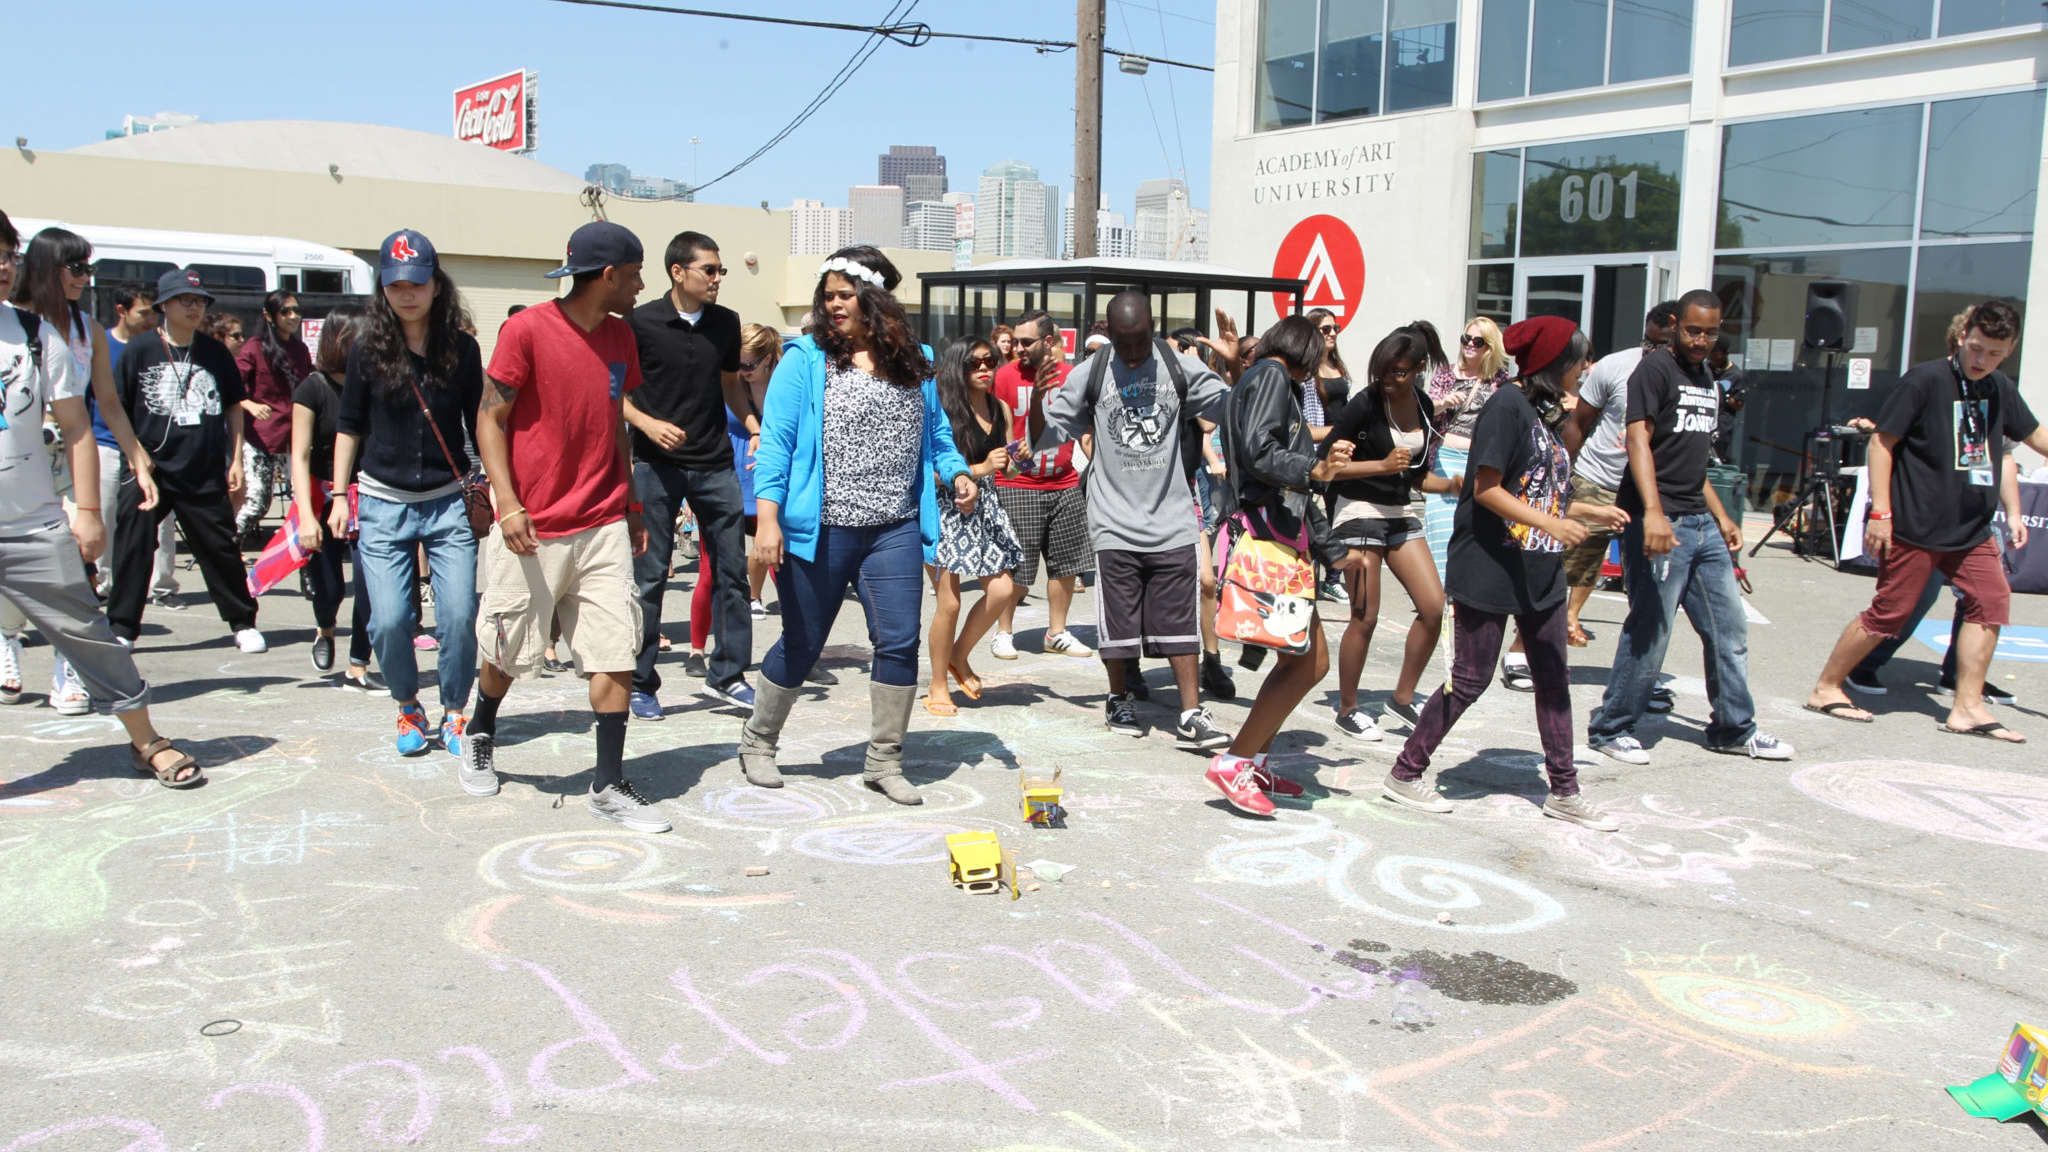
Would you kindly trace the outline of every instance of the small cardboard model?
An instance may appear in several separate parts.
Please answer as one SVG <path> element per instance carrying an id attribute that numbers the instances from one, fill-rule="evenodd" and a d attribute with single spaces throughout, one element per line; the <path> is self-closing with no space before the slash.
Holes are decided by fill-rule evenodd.
<path id="1" fill-rule="evenodd" d="M 2007 1121 L 2033 1111 L 2048 1121 L 2048 1032 L 2021 1023 L 2016 1024 L 2005 1048 L 1997 1071 L 1968 1085 L 1947 1087 L 1947 1091 L 1970 1115 Z"/>
<path id="2" fill-rule="evenodd" d="M 1061 803 L 1063 792 L 1061 784 L 1063 769 L 1057 768 L 1050 779 L 1033 777 L 1020 773 L 1019 777 L 1023 819 L 1028 823 L 1048 827 L 1058 827 L 1064 824 L 1065 811 Z"/>
<path id="3" fill-rule="evenodd" d="M 946 842 L 949 849 L 951 877 L 954 885 L 972 893 L 993 893 L 1000 889 L 1003 853 L 996 834 L 988 832 L 961 832 L 947 835 Z"/>

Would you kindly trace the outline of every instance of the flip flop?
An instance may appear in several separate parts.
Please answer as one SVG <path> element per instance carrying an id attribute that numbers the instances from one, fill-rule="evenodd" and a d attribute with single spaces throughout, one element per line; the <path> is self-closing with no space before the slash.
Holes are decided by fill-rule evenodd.
<path id="1" fill-rule="evenodd" d="M 1965 729 L 1957 729 L 1944 722 L 1938 725 L 1941 731 L 1952 734 L 1980 737 L 1993 740 L 1997 742 L 2018 745 L 2026 742 L 2024 737 L 1995 721 L 1991 721 Z M 2009 739 L 1999 735 L 2002 731 L 2017 739 Z"/>
<path id="2" fill-rule="evenodd" d="M 1831 718 L 1854 723 L 1865 724 L 1874 723 L 1874 716 L 1851 702 L 1845 701 L 1838 701 L 1821 706 L 1803 705 L 1804 710 L 1825 715 Z M 1860 716 L 1847 715 L 1846 711 L 1860 711 L 1866 713 Z"/>
<path id="3" fill-rule="evenodd" d="M 949 666 L 947 672 L 958 683 L 962 692 L 972 701 L 977 701 L 981 699 L 983 687 L 981 680 L 978 676 L 963 677 L 957 669 Z"/>
<path id="4" fill-rule="evenodd" d="M 923 707 L 931 714 L 936 716 L 947 717 L 958 716 L 958 707 L 953 702 L 936 700 L 928 697 L 923 700 Z"/>
<path id="5" fill-rule="evenodd" d="M 1586 647 L 1595 638 L 1594 634 L 1580 627 L 1574 627 L 1568 631 L 1568 645 L 1574 647 Z"/>

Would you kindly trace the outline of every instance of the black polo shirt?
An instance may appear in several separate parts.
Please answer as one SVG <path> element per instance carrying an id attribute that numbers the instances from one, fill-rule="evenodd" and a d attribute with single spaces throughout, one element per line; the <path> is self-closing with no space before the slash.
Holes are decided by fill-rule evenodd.
<path id="1" fill-rule="evenodd" d="M 713 303 L 706 304 L 694 325 L 680 316 L 669 293 L 633 310 L 631 324 L 638 346 L 644 384 L 632 393 L 630 402 L 644 414 L 678 425 L 685 433 L 684 443 L 674 452 L 665 451 L 636 430 L 633 435 L 634 456 L 701 471 L 733 468 L 735 459 L 727 432 L 727 412 L 721 380 L 722 373 L 739 371 L 742 326 L 736 312 Z"/>

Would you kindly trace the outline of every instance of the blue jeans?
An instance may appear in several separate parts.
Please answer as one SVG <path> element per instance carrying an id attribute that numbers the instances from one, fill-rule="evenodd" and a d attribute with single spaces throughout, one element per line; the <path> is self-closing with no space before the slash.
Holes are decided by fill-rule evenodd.
<path id="1" fill-rule="evenodd" d="M 1589 742 L 1597 746 L 1634 733 L 1662 667 L 1677 610 L 1682 604 L 1704 650 L 1705 677 L 1711 710 L 1705 738 L 1710 747 L 1742 746 L 1755 733 L 1754 708 L 1746 680 L 1747 624 L 1730 552 L 1712 515 L 1701 513 L 1674 519 L 1676 545 L 1670 553 L 1653 561 L 1644 552 L 1641 522 L 1632 520 L 1623 535 L 1623 562 L 1630 605 L 1603 700 L 1589 721 Z"/>
<path id="2" fill-rule="evenodd" d="M 371 602 L 370 633 L 377 660 L 393 699 L 402 703 L 418 698 L 419 676 L 412 636 L 419 617 L 411 595 L 418 578 L 417 546 L 425 546 L 434 593 L 438 649 L 436 670 L 440 702 L 444 711 L 465 711 L 476 674 L 476 543 L 459 493 L 420 503 L 392 502 L 361 493 L 358 512 L 360 565 Z"/>
<path id="3" fill-rule="evenodd" d="M 752 658 L 752 621 L 749 609 L 743 508 L 738 475 L 730 468 L 703 472 L 645 459 L 634 461 L 634 490 L 644 509 L 642 519 L 648 535 L 648 549 L 634 561 L 636 589 L 641 605 L 642 639 L 632 685 L 634 692 L 656 693 L 662 681 L 656 669 L 663 603 L 675 541 L 675 517 L 685 500 L 695 514 L 713 582 L 713 633 L 718 641 L 709 658 L 707 684 L 720 688 L 741 680 Z"/>
<path id="4" fill-rule="evenodd" d="M 821 526 L 813 561 L 788 555 L 778 580 L 783 632 L 761 663 L 762 676 L 785 689 L 799 687 L 818 661 L 849 586 L 858 578 L 874 653 L 871 676 L 874 683 L 907 687 L 917 683 L 923 579 L 923 551 L 918 519 L 912 518 L 890 525 L 863 527 Z"/>

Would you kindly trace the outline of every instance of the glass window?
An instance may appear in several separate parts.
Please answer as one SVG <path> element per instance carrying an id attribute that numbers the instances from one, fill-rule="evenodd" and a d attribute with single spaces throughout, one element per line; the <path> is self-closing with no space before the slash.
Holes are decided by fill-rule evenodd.
<path id="1" fill-rule="evenodd" d="M 1684 134 L 1672 132 L 1528 148 L 1524 168 L 1520 255 L 1526 256 L 1675 250 Z"/>
<path id="2" fill-rule="evenodd" d="M 188 266 L 200 275 L 202 283 L 209 289 L 234 290 L 261 292 L 268 290 L 268 283 L 263 269 L 251 266 L 195 263 Z"/>
<path id="3" fill-rule="evenodd" d="M 1837 0 L 1832 4 L 1827 49 L 1834 52 L 1909 42 L 1929 38 L 1932 8 L 1927 0 Z"/>
<path id="4" fill-rule="evenodd" d="M 1306 123 L 1310 120 L 1314 84 L 1313 59 L 1318 0 L 1263 0 L 1262 52 L 1258 81 L 1256 128 L 1260 131 Z"/>
<path id="5" fill-rule="evenodd" d="M 1603 0 L 1535 0 L 1534 47 L 1530 64 L 1530 94 L 1535 94 L 1597 86 L 1604 74 L 1607 31 L 1607 3 Z"/>
<path id="6" fill-rule="evenodd" d="M 1517 98 L 1526 94 L 1526 72 L 1528 49 L 1529 0 L 1482 0 L 1479 57 L 1478 100 L 1483 101 Z"/>
<path id="7" fill-rule="evenodd" d="M 1828 398 L 1829 416 L 1838 423 L 1855 416 L 1875 416 L 1900 374 L 1911 249 L 1894 248 L 1717 256 L 1712 282 L 1723 302 L 1723 332 L 1747 372 L 1748 394 L 1733 461 L 1750 476 L 1752 494 L 1767 506 L 1773 493 L 1789 494 L 1799 469 L 1804 436 L 1822 420 L 1821 359 L 1802 349 L 1807 285 L 1815 279 L 1843 279 L 1857 284 L 1853 328 L 1876 328 L 1871 389 L 1846 391 L 1846 368 L 1838 361 Z"/>
<path id="8" fill-rule="evenodd" d="M 1514 269 L 1512 263 L 1472 265 L 1468 268 L 1467 317 L 1487 316 L 1504 328 L 1511 323 L 1514 289 Z"/>
<path id="9" fill-rule="evenodd" d="M 1390 0 L 1390 25 L 1385 106 L 1390 112 L 1450 105 L 1454 95 L 1457 0 Z"/>
<path id="10" fill-rule="evenodd" d="M 1732 0 L 1728 63 L 1731 67 L 1816 54 L 1823 50 L 1823 17 L 1827 0 Z"/>
<path id="11" fill-rule="evenodd" d="M 1940 34 L 1945 36 L 2041 22 L 2045 18 L 2039 0 L 1942 0 Z"/>
<path id="12" fill-rule="evenodd" d="M 2017 243 L 1925 246 L 1920 250 L 1909 351 L 1912 364 L 1947 355 L 1946 332 L 1954 315 L 1984 300 L 2001 297 L 2023 302 L 2026 297 L 2031 243 Z M 2002 371 L 2017 380 L 2026 340 L 2022 340 L 2014 355 L 2002 365 Z"/>
<path id="13" fill-rule="evenodd" d="M 1692 28 L 1692 0 L 1629 0 L 1615 3 L 1612 21 L 1608 81 L 1612 85 L 1691 72 Z"/>
<path id="14" fill-rule="evenodd" d="M 1472 223 L 1470 257 L 1477 258 L 1513 257 L 1516 253 L 1516 227 L 1521 187 L 1521 155 L 1516 151 L 1480 153 L 1474 157 L 1472 206 L 1474 215 Z"/>
<path id="15" fill-rule="evenodd" d="M 1724 129 L 1718 248 L 1791 246 L 1905 240 L 1911 236 L 1918 163 L 1921 105 L 1906 106 L 1730 125 Z"/>
<path id="16" fill-rule="evenodd" d="M 1381 111 L 1381 66 L 1383 51 L 1383 8 L 1379 0 L 1330 0 L 1323 9 L 1319 84 L 1316 103 L 1318 121 L 1368 116 Z"/>
<path id="17" fill-rule="evenodd" d="M 2043 134 L 2043 91 L 2034 91 L 1934 103 L 1929 117 L 1926 180 L 1922 210 L 1922 238 L 2031 233 L 2035 211 L 2040 146 Z"/>

